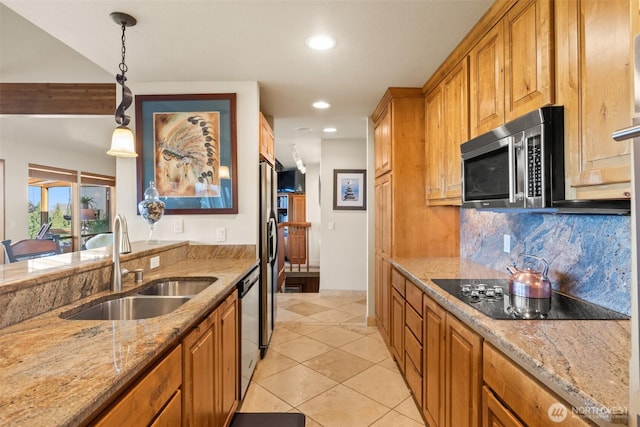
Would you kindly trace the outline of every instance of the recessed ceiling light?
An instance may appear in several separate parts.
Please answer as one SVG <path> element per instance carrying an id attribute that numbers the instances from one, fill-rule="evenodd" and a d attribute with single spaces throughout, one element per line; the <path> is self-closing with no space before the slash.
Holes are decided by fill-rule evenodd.
<path id="1" fill-rule="evenodd" d="M 334 127 L 327 127 L 323 129 L 324 132 L 329 133 L 334 133 L 338 130 Z"/>
<path id="2" fill-rule="evenodd" d="M 294 129 L 299 132 L 312 132 L 313 130 L 312 128 L 304 127 L 298 127 Z"/>
<path id="3" fill-rule="evenodd" d="M 328 102 L 322 101 L 317 101 L 312 104 L 314 108 L 319 109 L 326 109 L 330 107 L 330 105 Z"/>
<path id="4" fill-rule="evenodd" d="M 327 50 L 331 49 L 336 46 L 337 43 L 335 39 L 329 36 L 323 35 L 316 35 L 310 37 L 306 39 L 305 44 L 310 48 L 316 50 Z"/>

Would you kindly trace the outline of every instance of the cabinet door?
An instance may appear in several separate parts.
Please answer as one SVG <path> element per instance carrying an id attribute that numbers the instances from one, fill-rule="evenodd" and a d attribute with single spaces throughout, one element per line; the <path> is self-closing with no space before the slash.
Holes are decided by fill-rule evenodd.
<path id="1" fill-rule="evenodd" d="M 374 152 L 375 158 L 374 162 L 375 168 L 375 176 L 377 177 L 391 170 L 391 114 L 392 116 L 391 105 L 389 105 L 384 113 L 376 124 L 374 130 Z"/>
<path id="2" fill-rule="evenodd" d="M 404 316 L 405 300 L 394 287 L 391 291 L 391 348 L 393 355 L 396 360 L 401 372 L 404 373 L 405 369 L 404 360 L 404 340 L 405 320 Z"/>
<path id="3" fill-rule="evenodd" d="M 259 137 L 260 141 L 259 148 L 259 152 L 262 158 L 269 162 L 271 165 L 275 165 L 275 149 L 274 144 L 275 144 L 273 132 L 269 124 L 261 112 L 260 114 L 260 126 Z"/>
<path id="4" fill-rule="evenodd" d="M 215 385 L 217 380 L 214 369 L 217 363 L 214 356 L 217 318 L 217 312 L 214 313 L 201 322 L 183 341 L 183 426 L 217 425 L 216 414 L 216 389 Z"/>
<path id="5" fill-rule="evenodd" d="M 391 256 L 392 246 L 392 209 L 392 174 L 390 173 L 376 179 L 375 189 L 376 199 L 375 223 L 376 227 L 376 252 L 387 256 Z"/>
<path id="6" fill-rule="evenodd" d="M 464 426 L 473 427 L 479 427 L 481 414 L 482 357 L 482 338 L 453 316 L 447 313 L 446 320 L 446 340 L 445 395 L 445 426 L 450 427 Z"/>
<path id="7" fill-rule="evenodd" d="M 557 102 L 565 106 L 565 158 L 567 181 L 566 191 L 568 198 L 617 198 L 630 197 L 630 141 L 616 143 L 610 138 L 613 131 L 630 125 L 633 108 L 632 99 L 632 65 L 629 58 L 631 47 L 630 33 L 629 0 L 579 0 L 572 2 L 554 2 L 557 39 Z"/>
<path id="8" fill-rule="evenodd" d="M 220 307 L 218 316 L 219 322 L 219 338 L 218 342 L 219 360 L 220 395 L 221 409 L 220 426 L 225 426 L 229 424 L 237 406 L 238 402 L 238 306 L 237 291 L 234 291 Z"/>
<path id="9" fill-rule="evenodd" d="M 482 425 L 485 427 L 525 427 L 513 414 L 498 401 L 490 390 L 490 389 L 485 386 L 482 391 L 483 396 L 482 405 L 482 413 L 483 421 Z"/>
<path id="10" fill-rule="evenodd" d="M 539 107 L 553 103 L 554 98 L 552 51 L 553 47 L 551 10 L 552 2 L 547 0 L 524 0 L 517 3 L 507 14 L 504 19 L 505 65 L 505 121 L 510 121 Z"/>
<path id="11" fill-rule="evenodd" d="M 489 131 L 504 123 L 504 55 L 503 26 L 499 23 L 490 30 L 470 52 L 470 86 L 472 95 L 470 105 L 470 137 L 474 137 Z"/>
<path id="12" fill-rule="evenodd" d="M 180 426 L 182 423 L 182 397 L 179 389 L 151 425 L 151 427 L 171 427 Z"/>
<path id="13" fill-rule="evenodd" d="M 444 186 L 443 199 L 454 199 L 455 204 L 461 204 L 461 162 L 460 145 L 469 139 L 469 123 L 468 119 L 469 101 L 469 84 L 468 58 L 466 57 L 452 69 L 443 82 L 443 123 L 444 127 L 443 144 L 443 155 L 440 166 L 443 170 L 441 174 L 444 178 Z"/>
<path id="14" fill-rule="evenodd" d="M 306 196 L 303 194 L 291 194 L 289 202 L 289 222 L 306 222 Z"/>
<path id="15" fill-rule="evenodd" d="M 422 407 L 425 418 L 431 427 L 444 427 L 445 403 L 445 334 L 446 312 L 434 301 L 425 295 L 423 299 L 423 403 Z"/>
<path id="16" fill-rule="evenodd" d="M 440 84 L 426 96 L 425 103 L 425 157 L 426 179 L 426 200 L 437 200 L 441 198 L 444 193 L 444 172 L 441 166 L 442 160 L 444 156 L 443 143 L 443 108 L 442 87 Z"/>
<path id="17" fill-rule="evenodd" d="M 389 343 L 390 307 L 390 274 L 391 268 L 389 263 L 380 255 L 376 254 L 375 260 L 376 266 L 376 275 L 375 279 L 376 287 L 376 314 L 378 327 L 386 343 Z"/>

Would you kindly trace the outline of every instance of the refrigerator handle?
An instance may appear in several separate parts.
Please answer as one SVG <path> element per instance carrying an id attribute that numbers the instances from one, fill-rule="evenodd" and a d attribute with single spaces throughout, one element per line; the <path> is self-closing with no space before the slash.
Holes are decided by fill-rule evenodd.
<path id="1" fill-rule="evenodd" d="M 273 262 L 276 258 L 277 254 L 278 241 L 277 230 L 277 224 L 275 215 L 273 211 L 272 211 L 269 218 L 268 225 L 268 231 L 269 253 L 269 257 L 268 261 L 269 263 Z"/>

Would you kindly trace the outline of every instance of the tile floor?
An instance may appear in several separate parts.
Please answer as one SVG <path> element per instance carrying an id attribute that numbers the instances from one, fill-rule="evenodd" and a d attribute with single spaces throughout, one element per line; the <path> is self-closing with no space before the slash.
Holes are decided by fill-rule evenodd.
<path id="1" fill-rule="evenodd" d="M 365 319 L 365 293 L 353 291 L 325 291 L 315 294 L 277 294 L 278 313 L 270 347 L 265 358 L 258 363 L 248 390 L 239 410 L 241 412 L 303 412 L 306 416 L 306 427 L 357 427 L 361 426 L 390 427 L 424 426 L 423 421 L 410 393 L 376 327 L 367 327 Z"/>

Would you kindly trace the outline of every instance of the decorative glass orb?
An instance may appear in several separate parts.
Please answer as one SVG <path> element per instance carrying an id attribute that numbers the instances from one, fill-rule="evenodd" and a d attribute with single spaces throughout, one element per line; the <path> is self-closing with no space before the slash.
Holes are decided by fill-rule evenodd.
<path id="1" fill-rule="evenodd" d="M 154 181 L 150 181 L 149 187 L 144 191 L 144 199 L 138 203 L 138 209 L 141 216 L 150 226 L 150 233 L 147 242 L 149 244 L 159 243 L 154 234 L 156 223 L 162 218 L 165 208 L 165 203 L 159 198 L 159 194 L 155 187 Z"/>

